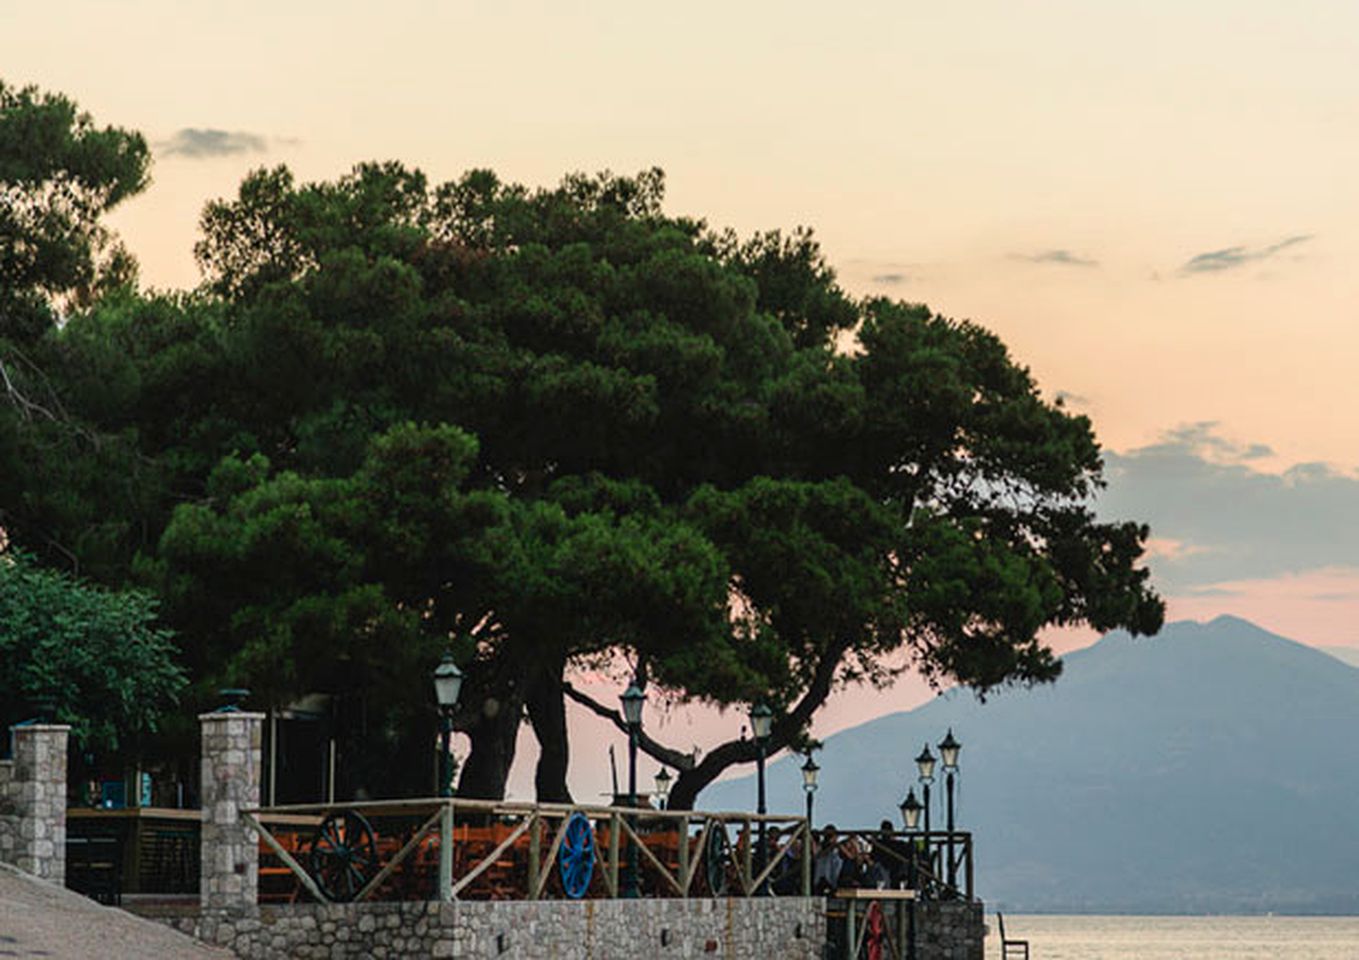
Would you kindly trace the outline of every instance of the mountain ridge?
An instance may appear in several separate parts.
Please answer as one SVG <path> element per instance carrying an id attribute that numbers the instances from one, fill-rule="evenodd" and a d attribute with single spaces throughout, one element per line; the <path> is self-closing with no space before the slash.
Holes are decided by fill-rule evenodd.
<path id="1" fill-rule="evenodd" d="M 958 826 L 976 834 L 978 894 L 1003 909 L 1064 912 L 1253 913 L 1258 912 L 1359 913 L 1353 879 L 1359 871 L 1359 829 L 1348 802 L 1359 792 L 1359 668 L 1236 617 L 1169 623 L 1158 637 L 1134 639 L 1118 631 L 1064 657 L 1064 676 L 1051 686 L 1000 691 L 982 703 L 962 691 L 947 693 L 915 709 L 889 714 L 829 737 L 816 759 L 822 768 L 816 820 L 871 827 L 887 816 L 897 821 L 896 805 L 915 780 L 913 758 L 923 743 L 935 744 L 950 727 L 964 744 L 959 775 Z M 796 813 L 801 807 L 799 758 L 781 758 L 768 768 L 771 809 Z M 755 791 L 747 778 L 713 785 L 699 801 L 705 807 L 741 808 Z M 935 788 L 934 826 L 944 823 Z"/>

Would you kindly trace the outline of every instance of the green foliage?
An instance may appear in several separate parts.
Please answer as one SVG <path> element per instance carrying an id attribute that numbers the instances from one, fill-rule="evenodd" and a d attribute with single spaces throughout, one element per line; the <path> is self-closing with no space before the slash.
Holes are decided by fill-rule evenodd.
<path id="1" fill-rule="evenodd" d="M 67 98 L 40 92 L 35 87 L 15 88 L 0 82 L 0 336 L 29 344 L 47 331 L 54 319 L 50 299 L 69 295 L 77 303 L 87 303 L 97 291 L 127 284 L 135 277 L 135 262 L 99 222 L 99 217 L 146 186 L 149 154 L 142 135 L 111 127 L 100 129 Z"/>
<path id="2" fill-rule="evenodd" d="M 57 721 L 71 723 L 75 740 L 85 748 L 115 750 L 140 733 L 154 731 L 185 684 L 184 672 L 175 664 L 172 634 L 157 622 L 155 600 L 139 591 L 112 592 L 38 566 L 28 554 L 12 552 L 0 554 L 0 699 L 11 723 L 23 718 L 17 711 L 47 696 L 55 700 Z"/>
<path id="3" fill-rule="evenodd" d="M 663 174 L 569 176 L 553 189 L 529 190 L 481 170 L 433 187 L 420 172 L 391 163 L 362 165 L 333 183 L 298 184 L 284 166 L 250 174 L 235 197 L 207 205 L 197 248 L 205 284 L 193 295 L 110 295 L 41 342 L 52 396 L 90 429 L 88 441 L 43 439 L 63 463 L 0 476 L 0 521 L 34 549 L 52 542 L 111 582 L 142 581 L 158 590 L 200 692 L 232 679 L 278 705 L 315 690 L 339 695 L 355 765 L 418 755 L 432 713 L 425 694 L 410 693 L 451 644 L 470 674 L 459 726 L 473 736 L 478 792 L 494 794 L 524 709 L 557 772 L 540 770 L 540 792 L 564 792 L 563 678 L 570 667 L 620 654 L 673 695 L 730 704 L 768 698 L 780 709 L 777 742 L 794 742 L 837 682 L 887 682 L 904 667 L 979 690 L 1054 679 L 1060 666 L 1037 636 L 1051 624 L 1157 630 L 1162 608 L 1139 565 L 1146 528 L 1096 523 L 1088 502 L 1103 480 L 1090 421 L 1048 403 L 993 333 L 910 304 L 847 297 L 809 230 L 739 238 L 663 212 Z M 745 756 L 741 745 L 719 748 L 675 785 L 681 798 Z M 0 458 L 20 465 L 43 433 L 0 420 Z"/>

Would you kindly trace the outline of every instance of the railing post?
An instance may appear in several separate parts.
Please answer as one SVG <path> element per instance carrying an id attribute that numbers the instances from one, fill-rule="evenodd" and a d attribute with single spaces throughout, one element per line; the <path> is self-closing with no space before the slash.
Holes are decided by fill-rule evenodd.
<path id="1" fill-rule="evenodd" d="M 615 896 L 618 896 L 619 863 L 620 843 L 620 817 L 615 811 L 610 818 L 609 861 L 609 885 Z"/>
<path id="2" fill-rule="evenodd" d="M 679 871 L 679 878 L 684 885 L 682 896 L 688 898 L 691 884 L 689 882 L 689 849 L 688 845 L 689 823 L 689 817 L 687 813 L 679 822 L 677 847 Z"/>
<path id="3" fill-rule="evenodd" d="M 753 822 L 747 819 L 746 824 L 743 862 L 744 874 L 744 887 L 748 896 L 752 896 L 756 893 L 753 889 L 753 876 L 752 872 L 755 840 L 755 831 Z"/>
<path id="4" fill-rule="evenodd" d="M 973 837 L 971 833 L 966 834 L 965 859 L 965 871 L 966 897 L 969 902 L 973 899 L 974 883 L 973 844 Z"/>
<path id="5" fill-rule="evenodd" d="M 811 822 L 809 819 L 804 825 L 804 834 L 801 861 L 801 880 L 802 896 L 807 897 L 811 896 L 812 880 L 813 850 L 813 843 Z"/>
<path id="6" fill-rule="evenodd" d="M 454 816 L 454 800 L 445 800 L 441 814 L 439 870 L 439 897 L 442 902 L 452 901 L 453 872 Z"/>
<path id="7" fill-rule="evenodd" d="M 530 816 L 528 859 L 529 887 L 528 899 L 538 899 L 538 878 L 540 870 L 540 831 L 541 823 L 536 809 Z"/>

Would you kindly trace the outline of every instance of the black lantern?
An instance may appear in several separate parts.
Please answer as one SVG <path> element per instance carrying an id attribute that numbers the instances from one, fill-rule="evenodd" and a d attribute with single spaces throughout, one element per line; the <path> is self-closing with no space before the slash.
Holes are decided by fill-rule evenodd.
<path id="1" fill-rule="evenodd" d="M 767 740 L 770 735 L 772 724 L 773 714 L 769 707 L 761 702 L 753 707 L 750 713 L 750 718 L 753 734 L 757 741 Z"/>
<path id="2" fill-rule="evenodd" d="M 813 822 L 813 797 L 818 785 L 817 780 L 820 767 L 814 761 L 810 749 L 806 754 L 806 759 L 801 768 L 804 789 L 806 797 L 806 811 L 808 830 L 811 830 Z"/>
<path id="3" fill-rule="evenodd" d="M 655 793 L 661 809 L 665 808 L 668 795 L 673 778 L 667 768 L 663 767 L 655 774 Z"/>
<path id="4" fill-rule="evenodd" d="M 955 740 L 950 727 L 944 740 L 939 743 L 940 757 L 943 766 L 946 771 L 956 771 L 958 764 L 958 757 L 962 745 Z"/>
<path id="5" fill-rule="evenodd" d="M 902 819 L 905 829 L 909 831 L 915 830 L 919 824 L 923 805 L 918 801 L 913 787 L 908 790 L 908 794 L 899 806 Z"/>
<path id="6" fill-rule="evenodd" d="M 634 683 L 630 684 L 620 698 L 622 703 L 623 713 L 625 722 L 631 727 L 640 725 L 645 697 L 645 693 Z"/>
<path id="7" fill-rule="evenodd" d="M 457 666 L 451 652 L 445 652 L 433 674 L 433 679 L 437 703 L 442 711 L 451 711 L 456 705 L 459 699 L 464 677 L 463 673 Z"/>
<path id="8" fill-rule="evenodd" d="M 915 760 L 919 773 L 919 780 L 923 783 L 932 783 L 933 777 L 936 762 L 935 758 L 931 752 L 928 743 L 923 748 L 921 753 Z"/>
<path id="9" fill-rule="evenodd" d="M 459 699 L 464 676 L 456 664 L 451 652 L 446 651 L 433 672 L 433 680 L 440 716 L 439 793 L 440 797 L 451 797 L 453 793 L 454 763 L 452 755 L 451 742 L 453 726 L 453 714 Z"/>

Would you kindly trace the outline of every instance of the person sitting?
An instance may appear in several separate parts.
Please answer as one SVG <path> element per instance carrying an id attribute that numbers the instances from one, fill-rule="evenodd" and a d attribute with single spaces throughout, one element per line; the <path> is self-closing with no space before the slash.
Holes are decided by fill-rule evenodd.
<path id="1" fill-rule="evenodd" d="M 838 887 L 845 888 L 884 889 L 890 884 L 890 876 L 885 868 L 874 860 L 870 852 L 868 844 L 856 838 L 850 837 L 846 843 L 847 851 L 838 880 Z"/>
<path id="2" fill-rule="evenodd" d="M 836 829 L 833 824 L 828 824 L 821 832 L 813 866 L 813 894 L 824 895 L 832 893 L 837 889 L 844 862 L 839 843 Z"/>
<path id="3" fill-rule="evenodd" d="M 879 835 L 873 840 L 873 858 L 886 872 L 888 879 L 888 887 L 901 888 L 907 885 L 909 877 L 909 861 L 911 854 L 908 848 L 897 840 L 891 820 L 883 819 L 880 824 Z"/>

